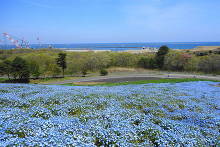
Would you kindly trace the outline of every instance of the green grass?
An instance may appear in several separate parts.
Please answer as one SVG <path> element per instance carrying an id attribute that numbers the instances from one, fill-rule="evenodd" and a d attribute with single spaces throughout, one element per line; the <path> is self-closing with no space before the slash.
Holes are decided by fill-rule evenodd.
<path id="1" fill-rule="evenodd" d="M 0 83 L 3 83 L 7 80 L 9 79 L 5 78 L 0 78 Z"/>
<path id="2" fill-rule="evenodd" d="M 78 85 L 70 83 L 68 84 L 63 84 L 61 85 L 72 86 L 114 86 L 123 85 L 138 84 L 156 83 L 176 83 L 185 82 L 200 81 L 207 81 L 220 82 L 220 81 L 214 80 L 199 79 L 193 78 L 185 78 L 183 79 L 165 79 L 153 80 L 149 80 L 133 81 L 128 82 L 114 83 L 106 83 L 100 84 L 88 85 L 84 84 L 86 85 Z"/>
<path id="3" fill-rule="evenodd" d="M 42 84 L 49 83 L 58 82 L 66 80 L 73 80 L 83 78 L 81 77 L 65 77 L 63 78 L 46 78 L 40 79 L 30 80 L 30 83 L 37 84 Z"/>

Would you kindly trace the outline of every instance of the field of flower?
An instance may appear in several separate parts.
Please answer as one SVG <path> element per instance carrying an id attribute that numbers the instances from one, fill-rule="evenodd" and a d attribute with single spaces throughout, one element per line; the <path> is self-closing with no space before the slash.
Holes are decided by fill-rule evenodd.
<path id="1" fill-rule="evenodd" d="M 220 87 L 214 87 L 219 83 L 213 82 L 209 82 L 202 81 L 196 82 L 151 84 L 129 85 L 108 87 L 102 86 L 85 87 L 81 86 L 53 86 L 39 85 L 17 84 L 0 84 L 0 146 L 96 146 L 216 146 L 220 145 Z"/>

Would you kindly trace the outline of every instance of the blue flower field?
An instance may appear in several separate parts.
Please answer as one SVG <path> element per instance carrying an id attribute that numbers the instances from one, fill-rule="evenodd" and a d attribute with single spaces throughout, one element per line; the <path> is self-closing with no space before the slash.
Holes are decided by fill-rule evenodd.
<path id="1" fill-rule="evenodd" d="M 212 146 L 220 146 L 220 87 L 212 86 L 219 84 L 215 82 L 209 82 L 201 81 L 199 82 L 190 82 L 170 84 L 169 83 L 155 84 L 129 85 L 108 87 L 102 86 L 92 86 L 88 87 L 84 86 L 55 86 L 23 84 L 0 84 L 0 146 L 110 146 L 114 147 L 121 146 L 127 147 L 134 146 L 175 146 L 179 147 L 184 146 L 197 146 L 201 147 Z"/>

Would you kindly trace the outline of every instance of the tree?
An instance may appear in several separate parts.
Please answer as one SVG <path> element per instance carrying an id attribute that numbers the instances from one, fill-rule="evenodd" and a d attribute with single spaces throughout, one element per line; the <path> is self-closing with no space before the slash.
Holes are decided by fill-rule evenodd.
<path id="1" fill-rule="evenodd" d="M 166 46 L 161 46 L 158 51 L 156 55 L 156 61 L 157 65 L 159 68 L 163 68 L 165 56 L 169 51 L 169 48 Z"/>
<path id="2" fill-rule="evenodd" d="M 47 67 L 48 71 L 47 69 L 47 72 L 44 73 L 48 76 L 57 77 L 59 74 L 60 76 L 61 71 L 59 67 L 58 68 L 57 64 L 49 64 Z"/>
<path id="3" fill-rule="evenodd" d="M 36 61 L 32 61 L 29 63 L 30 73 L 34 78 L 38 79 L 40 75 L 39 68 L 39 66 Z"/>
<path id="4" fill-rule="evenodd" d="M 18 82 L 29 82 L 30 74 L 30 70 L 28 65 L 26 61 L 26 60 L 23 59 L 19 57 L 17 57 L 12 61 L 11 66 L 11 71 L 13 76 L 15 80 L 18 78 Z"/>
<path id="5" fill-rule="evenodd" d="M 58 57 L 56 61 L 57 61 L 57 65 L 62 68 L 63 76 L 64 78 L 64 71 L 67 67 L 66 62 L 66 53 L 59 53 Z"/>
<path id="6" fill-rule="evenodd" d="M 10 80 L 11 66 L 11 61 L 7 60 L 6 60 L 1 63 L 0 64 L 0 75 L 7 75 L 9 80 Z"/>
<path id="7" fill-rule="evenodd" d="M 5 75 L 5 65 L 2 61 L 0 64 L 0 75 Z"/>

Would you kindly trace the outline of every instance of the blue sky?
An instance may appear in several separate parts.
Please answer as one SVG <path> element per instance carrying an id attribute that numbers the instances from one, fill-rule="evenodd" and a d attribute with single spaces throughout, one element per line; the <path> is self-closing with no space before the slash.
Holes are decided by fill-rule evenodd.
<path id="1" fill-rule="evenodd" d="M 39 37 L 43 43 L 100 43 L 123 42 L 183 42 L 206 41 L 220 41 L 220 0 L 0 0 L 1 19 L 0 24 L 0 33 L 6 32 L 13 35 L 21 38 L 24 37 L 32 43 L 37 43 L 36 38 Z"/>

